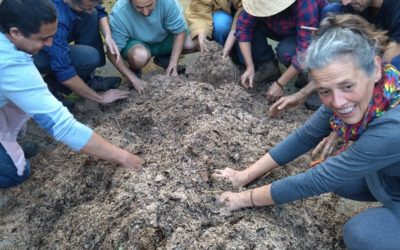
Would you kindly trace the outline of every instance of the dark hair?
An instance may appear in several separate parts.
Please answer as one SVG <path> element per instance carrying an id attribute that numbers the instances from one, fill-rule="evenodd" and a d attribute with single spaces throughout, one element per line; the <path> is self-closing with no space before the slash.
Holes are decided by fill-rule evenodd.
<path id="1" fill-rule="evenodd" d="M 10 29 L 14 27 L 18 28 L 25 37 L 30 37 L 30 35 L 35 34 L 39 32 L 42 24 L 46 24 L 53 23 L 57 20 L 57 13 L 56 9 L 52 3 L 48 0 L 0 0 L 0 32 L 5 33 L 9 33 Z"/>

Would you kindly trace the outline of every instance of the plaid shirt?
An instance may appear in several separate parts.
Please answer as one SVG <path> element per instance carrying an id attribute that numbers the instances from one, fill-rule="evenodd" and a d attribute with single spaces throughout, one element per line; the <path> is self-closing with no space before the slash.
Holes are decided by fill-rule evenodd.
<path id="1" fill-rule="evenodd" d="M 70 35 L 75 24 L 81 20 L 80 16 L 72 10 L 70 6 L 62 0 L 54 0 L 52 1 L 55 6 L 57 10 L 58 18 L 58 24 L 57 31 L 53 39 L 53 44 L 49 47 L 45 47 L 44 49 L 48 54 L 50 58 L 50 66 L 52 71 L 55 75 L 58 81 L 62 82 L 72 78 L 77 75 L 77 71 L 74 67 L 70 58 L 70 51 L 69 44 L 71 36 Z M 99 21 L 102 18 L 107 16 L 107 14 L 102 6 L 99 5 L 95 7 L 98 12 Z"/>
<path id="2" fill-rule="evenodd" d="M 301 55 L 305 52 L 309 45 L 311 40 L 311 32 L 300 28 L 302 26 L 317 27 L 321 17 L 320 15 L 322 10 L 327 4 L 327 0 L 298 0 L 285 10 L 275 15 L 267 17 L 256 17 L 251 15 L 245 11 L 242 12 L 237 21 L 236 36 L 239 42 L 251 42 L 253 38 L 253 32 L 258 21 L 262 22 L 266 25 L 268 29 L 274 32 L 279 36 L 284 37 L 296 35 L 297 37 L 297 42 L 296 55 L 291 60 L 292 65 L 297 69 L 301 69 L 299 61 Z"/>

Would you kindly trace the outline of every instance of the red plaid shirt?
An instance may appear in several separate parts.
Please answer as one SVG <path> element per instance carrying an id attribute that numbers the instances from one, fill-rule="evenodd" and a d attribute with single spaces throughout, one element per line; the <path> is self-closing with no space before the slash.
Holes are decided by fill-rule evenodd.
<path id="1" fill-rule="evenodd" d="M 255 17 L 243 10 L 239 17 L 237 22 L 236 35 L 239 42 L 252 42 L 254 29 L 258 21 L 265 23 L 268 29 L 273 31 L 278 35 L 284 37 L 296 35 L 297 37 L 297 42 L 296 55 L 291 60 L 292 65 L 297 69 L 301 69 L 299 60 L 309 46 L 311 39 L 311 32 L 307 30 L 303 30 L 299 27 L 304 26 L 317 27 L 321 17 L 320 15 L 322 10 L 327 4 L 327 0 L 298 0 L 285 10 L 275 15 L 267 17 Z"/>

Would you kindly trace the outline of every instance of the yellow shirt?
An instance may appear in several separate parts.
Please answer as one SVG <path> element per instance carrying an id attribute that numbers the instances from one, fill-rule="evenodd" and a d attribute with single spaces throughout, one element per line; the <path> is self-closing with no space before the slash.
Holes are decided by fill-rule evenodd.
<path id="1" fill-rule="evenodd" d="M 231 30 L 235 30 L 236 26 L 236 22 L 238 17 L 242 10 L 242 5 L 241 0 L 190 0 L 190 3 L 185 13 L 186 17 L 191 33 L 192 38 L 195 38 L 198 34 L 202 33 L 206 35 L 211 39 L 213 28 L 212 12 L 219 10 L 222 10 L 228 14 L 232 15 L 230 7 L 230 3 L 232 2 L 233 6 L 236 10 L 236 12 L 231 26 Z"/>

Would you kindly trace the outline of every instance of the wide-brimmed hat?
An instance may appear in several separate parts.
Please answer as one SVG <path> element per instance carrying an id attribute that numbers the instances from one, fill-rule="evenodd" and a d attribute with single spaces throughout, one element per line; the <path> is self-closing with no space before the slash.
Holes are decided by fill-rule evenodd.
<path id="1" fill-rule="evenodd" d="M 261 17 L 266 17 L 274 15 L 284 10 L 294 3 L 297 0 L 242 0 L 243 8 L 244 6 L 245 11 L 254 16 Z"/>

